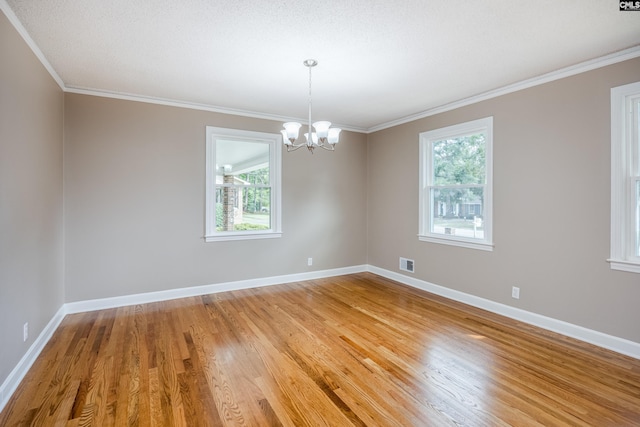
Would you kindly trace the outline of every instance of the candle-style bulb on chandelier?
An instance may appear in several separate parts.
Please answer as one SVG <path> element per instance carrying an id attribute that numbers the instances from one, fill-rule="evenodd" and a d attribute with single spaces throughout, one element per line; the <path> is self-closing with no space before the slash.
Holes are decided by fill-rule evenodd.
<path id="1" fill-rule="evenodd" d="M 306 59 L 303 63 L 309 70 L 309 89 L 308 112 L 308 131 L 312 134 L 305 133 L 306 142 L 302 142 L 296 143 L 299 135 L 299 130 L 302 125 L 297 122 L 288 122 L 283 124 L 284 130 L 280 130 L 283 136 L 283 141 L 288 151 L 294 151 L 302 147 L 307 147 L 309 151 L 313 153 L 313 150 L 318 147 L 331 151 L 335 151 L 335 146 L 339 141 L 340 128 L 331 128 L 331 122 L 325 121 L 319 121 L 312 123 L 311 71 L 318 63 L 315 59 Z M 315 132 L 311 131 L 315 128 Z"/>

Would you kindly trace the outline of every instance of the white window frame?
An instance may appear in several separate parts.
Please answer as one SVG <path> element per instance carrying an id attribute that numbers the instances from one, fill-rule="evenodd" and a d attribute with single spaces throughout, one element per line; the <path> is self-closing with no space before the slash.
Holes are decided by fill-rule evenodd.
<path id="1" fill-rule="evenodd" d="M 611 269 L 629 272 L 640 273 L 640 257 L 635 254 L 636 237 L 633 233 L 637 231 L 634 222 L 638 214 L 634 205 L 634 191 L 640 180 L 640 166 L 639 155 L 640 145 L 638 138 L 639 126 L 637 116 L 638 112 L 633 109 L 640 99 L 640 81 L 611 89 L 611 248 L 609 261 Z"/>
<path id="2" fill-rule="evenodd" d="M 420 133 L 419 138 L 420 179 L 419 188 L 419 230 L 418 237 L 420 241 L 450 245 L 487 251 L 492 251 L 494 246 L 492 238 L 493 198 L 493 116 Z M 432 144 L 443 139 L 459 137 L 478 133 L 485 133 L 485 165 L 486 181 L 483 186 L 484 204 L 483 222 L 484 230 L 484 238 L 480 239 L 451 235 L 446 235 L 431 232 L 431 224 L 434 210 L 431 204 L 430 192 L 433 185 L 433 151 Z"/>
<path id="3" fill-rule="evenodd" d="M 281 159 L 282 135 L 234 129 L 206 126 L 206 151 L 205 238 L 205 242 L 274 238 L 282 237 L 281 218 Z M 218 139 L 265 143 L 270 145 L 269 173 L 270 172 L 269 180 L 271 188 L 270 213 L 271 224 L 269 230 L 221 231 L 216 231 L 216 211 L 215 207 L 216 181 L 216 143 Z"/>

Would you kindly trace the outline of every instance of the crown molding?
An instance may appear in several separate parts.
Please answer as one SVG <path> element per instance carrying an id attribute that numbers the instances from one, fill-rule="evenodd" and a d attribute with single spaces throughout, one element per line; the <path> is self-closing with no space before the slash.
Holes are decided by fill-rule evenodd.
<path id="1" fill-rule="evenodd" d="M 640 56 L 640 45 L 633 47 L 558 70 L 460 100 L 368 128 L 338 124 L 334 124 L 344 130 L 368 134 L 466 106 L 550 82 L 635 58 Z M 305 119 L 275 115 L 246 110 L 234 109 L 218 106 L 151 97 L 132 94 L 103 91 L 93 89 L 69 86 L 64 88 L 65 92 L 112 98 L 199 110 L 283 122 L 292 121 L 305 122 Z"/>
<path id="2" fill-rule="evenodd" d="M 240 109 L 235 109 L 219 106 L 207 104 L 195 103 L 128 93 L 108 91 L 72 86 L 65 86 L 63 90 L 67 93 L 72 93 L 117 99 L 183 108 L 191 109 L 252 118 L 283 122 L 293 121 L 306 122 L 306 119 L 282 116 L 272 114 Z M 365 128 L 334 123 L 335 126 L 347 131 L 366 133 L 367 129 Z"/>
<path id="3" fill-rule="evenodd" d="M 542 75 L 460 100 L 387 122 L 368 128 L 366 133 L 371 133 L 417 120 L 445 112 L 518 91 L 564 78 L 635 58 L 640 56 L 640 45 L 616 52 Z"/>
<path id="4" fill-rule="evenodd" d="M 63 91 L 65 90 L 65 84 L 53 67 L 48 61 L 45 56 L 30 36 L 17 17 L 5 0 L 0 0 L 0 8 L 10 22 L 38 59 Z"/>
<path id="5" fill-rule="evenodd" d="M 417 113 L 367 128 L 334 123 L 344 130 L 368 134 L 431 116 L 532 87 L 631 59 L 640 57 L 640 44 L 630 48 L 619 51 L 597 58 L 496 89 L 436 107 Z M 0 8 L 49 73 L 64 92 L 88 95 L 185 108 L 260 119 L 285 122 L 290 121 L 305 122 L 306 119 L 282 116 L 246 110 L 228 108 L 219 106 L 152 97 L 126 93 L 113 92 L 66 85 L 49 62 L 18 19 L 5 0 L 0 0 Z"/>

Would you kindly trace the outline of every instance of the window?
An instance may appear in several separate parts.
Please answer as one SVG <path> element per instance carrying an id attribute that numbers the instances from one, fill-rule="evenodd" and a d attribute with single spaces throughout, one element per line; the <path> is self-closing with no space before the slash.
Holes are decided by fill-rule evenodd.
<path id="1" fill-rule="evenodd" d="M 420 164 L 419 240 L 483 250 L 493 251 L 492 236 L 492 135 L 493 117 L 473 121 L 431 131 L 420 133 Z"/>
<path id="2" fill-rule="evenodd" d="M 611 177 L 611 257 L 609 261 L 612 269 L 640 273 L 640 137 L 639 133 L 640 119 L 640 82 L 614 88 L 611 91 Z"/>
<path id="3" fill-rule="evenodd" d="M 280 204 L 280 162 L 282 139 L 281 135 L 211 127 L 206 127 L 206 229 L 205 241 L 269 238 L 281 237 Z"/>

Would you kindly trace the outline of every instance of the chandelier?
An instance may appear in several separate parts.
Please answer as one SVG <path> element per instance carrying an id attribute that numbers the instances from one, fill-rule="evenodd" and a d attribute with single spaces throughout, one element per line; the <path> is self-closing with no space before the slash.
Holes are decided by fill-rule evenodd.
<path id="1" fill-rule="evenodd" d="M 288 122 L 283 124 L 284 130 L 280 130 L 283 136 L 283 141 L 288 151 L 294 151 L 302 147 L 307 147 L 312 154 L 315 148 L 319 147 L 329 151 L 335 151 L 335 146 L 339 141 L 339 134 L 342 130 L 338 128 L 331 128 L 331 122 L 327 121 L 318 121 L 312 124 L 311 113 L 312 109 L 311 86 L 311 69 L 319 63 L 313 59 L 306 59 L 303 63 L 309 70 L 309 89 L 308 112 L 308 131 L 312 134 L 305 133 L 306 142 L 302 142 L 296 143 L 299 135 L 299 130 L 302 125 L 297 122 Z M 310 132 L 312 131 L 312 125 L 316 132 Z"/>

